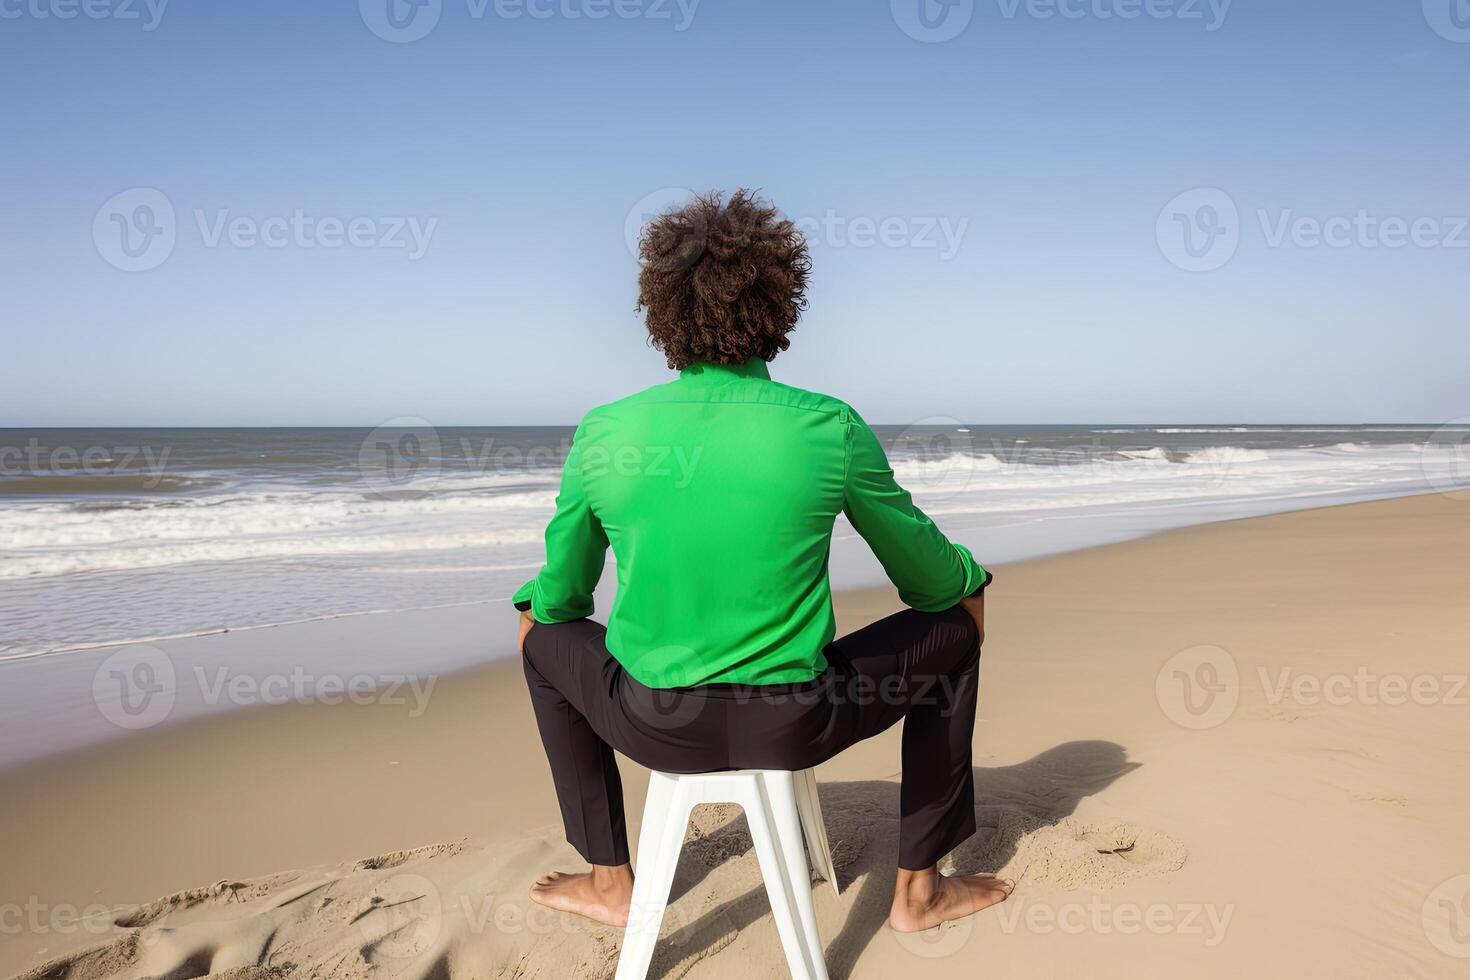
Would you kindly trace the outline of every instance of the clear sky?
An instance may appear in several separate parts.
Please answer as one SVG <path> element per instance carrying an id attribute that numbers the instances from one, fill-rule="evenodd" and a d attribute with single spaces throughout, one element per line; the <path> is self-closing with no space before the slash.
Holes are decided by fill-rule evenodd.
<path id="1" fill-rule="evenodd" d="M 573 423 L 586 408 L 668 376 L 633 310 L 636 269 L 627 230 L 673 189 L 757 187 L 813 233 L 812 305 L 773 375 L 846 398 L 876 423 L 950 417 L 972 422 L 1445 421 L 1470 414 L 1470 4 L 1456 0 L 945 0 L 505 0 L 171 0 L 0 0 L 0 259 L 3 265 L 0 425 L 367 424 L 410 415 L 441 425 Z"/>

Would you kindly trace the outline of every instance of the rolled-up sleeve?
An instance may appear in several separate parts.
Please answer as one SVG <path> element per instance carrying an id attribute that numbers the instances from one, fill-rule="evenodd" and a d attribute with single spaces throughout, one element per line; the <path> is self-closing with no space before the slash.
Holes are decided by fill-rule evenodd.
<path id="1" fill-rule="evenodd" d="M 855 412 L 848 417 L 848 449 L 844 512 L 853 526 L 870 546 L 907 606 L 927 613 L 946 609 L 987 586 L 992 578 L 964 546 L 951 542 L 913 502 L 911 495 L 898 484 L 878 438 Z"/>
<path id="2" fill-rule="evenodd" d="M 546 561 L 537 576 L 524 584 L 514 595 L 513 601 L 518 609 L 531 611 L 536 621 L 544 623 L 565 622 L 590 616 L 593 611 L 593 592 L 601 576 L 609 541 L 603 527 L 590 505 L 583 484 L 580 446 L 584 429 L 578 427 L 564 464 L 555 512 L 545 532 Z"/>

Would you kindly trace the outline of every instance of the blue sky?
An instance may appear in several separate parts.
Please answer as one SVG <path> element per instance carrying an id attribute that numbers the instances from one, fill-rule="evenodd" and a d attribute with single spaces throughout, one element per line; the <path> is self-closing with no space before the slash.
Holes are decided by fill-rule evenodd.
<path id="1" fill-rule="evenodd" d="M 0 0 L 0 132 L 4 351 L 0 425 L 364 424 L 413 415 L 440 425 L 573 423 L 587 407 L 667 377 L 634 312 L 636 264 L 625 242 L 631 214 L 679 189 L 758 187 L 813 233 L 812 305 L 773 375 L 844 397 L 877 423 L 950 417 L 973 422 L 1444 421 L 1470 414 L 1470 196 L 1467 171 L 1470 4 L 1460 0 L 954 0 L 951 6 L 920 0 L 426 0 L 422 9 L 391 1 L 171 0 Z"/>

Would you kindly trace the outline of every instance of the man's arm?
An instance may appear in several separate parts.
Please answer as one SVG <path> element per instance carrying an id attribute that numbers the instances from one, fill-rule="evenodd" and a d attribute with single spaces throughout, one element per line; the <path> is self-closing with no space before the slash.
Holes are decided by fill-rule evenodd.
<path id="1" fill-rule="evenodd" d="M 593 592 L 603 570 L 608 539 L 598 517 L 593 513 L 583 487 L 579 443 L 583 430 L 579 426 L 564 464 L 560 489 L 556 501 L 556 511 L 545 532 L 546 562 L 536 577 L 524 584 L 513 597 L 516 607 L 532 616 L 536 622 L 549 623 L 565 622 L 589 616 L 593 613 Z M 529 627 L 523 614 L 521 641 Z"/>
<path id="2" fill-rule="evenodd" d="M 906 605 L 921 611 L 940 611 L 964 602 L 983 631 L 983 599 L 978 595 L 992 579 L 964 546 L 952 543 L 913 502 L 910 494 L 897 483 L 882 447 L 871 429 L 854 412 L 849 423 L 847 472 L 844 511 L 851 523 L 872 549 Z"/>

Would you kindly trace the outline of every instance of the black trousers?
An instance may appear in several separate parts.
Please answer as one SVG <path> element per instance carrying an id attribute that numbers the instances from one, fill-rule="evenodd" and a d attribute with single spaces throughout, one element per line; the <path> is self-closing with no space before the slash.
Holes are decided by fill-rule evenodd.
<path id="1" fill-rule="evenodd" d="M 605 647 L 605 627 L 590 620 L 533 626 L 526 640 L 523 661 L 540 735 L 549 761 L 568 840 L 591 864 L 618 865 L 630 860 L 616 750 L 648 768 L 677 774 L 752 768 L 800 770 L 811 767 L 903 720 L 899 867 L 917 871 L 932 865 L 975 832 L 971 746 L 977 697 L 979 634 L 969 614 L 959 607 L 935 614 L 904 610 L 828 644 L 828 669 L 805 685 L 721 685 L 653 690 L 632 679 Z"/>

